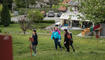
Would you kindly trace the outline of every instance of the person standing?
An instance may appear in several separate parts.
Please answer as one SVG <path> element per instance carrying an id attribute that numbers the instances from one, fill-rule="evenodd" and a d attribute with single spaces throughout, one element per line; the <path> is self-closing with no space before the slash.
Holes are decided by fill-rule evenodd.
<path id="1" fill-rule="evenodd" d="M 61 36 L 58 31 L 58 29 L 59 28 L 55 27 L 53 33 L 52 31 L 51 39 L 54 39 L 55 47 L 57 51 L 57 46 L 59 46 L 61 50 L 62 48 L 60 43 L 61 41 Z"/>
<path id="2" fill-rule="evenodd" d="M 38 43 L 38 38 L 35 28 L 33 31 L 32 38 L 32 42 L 31 40 L 32 44 L 32 49 L 34 53 L 31 55 L 36 56 L 36 50 Z"/>
<path id="3" fill-rule="evenodd" d="M 64 44 L 67 50 L 67 52 L 70 52 L 70 47 L 69 47 L 70 45 L 75 53 L 75 50 L 73 46 L 73 42 L 72 33 L 70 33 L 66 30 L 68 29 L 64 29 L 65 34 L 64 35 Z"/>

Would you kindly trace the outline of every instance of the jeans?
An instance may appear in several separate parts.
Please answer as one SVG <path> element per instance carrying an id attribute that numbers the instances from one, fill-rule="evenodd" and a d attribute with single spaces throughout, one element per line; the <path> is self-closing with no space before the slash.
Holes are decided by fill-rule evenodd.
<path id="1" fill-rule="evenodd" d="M 62 49 L 60 42 L 58 42 L 58 39 L 54 39 L 55 46 L 56 50 L 58 45 L 60 49 L 61 47 Z"/>

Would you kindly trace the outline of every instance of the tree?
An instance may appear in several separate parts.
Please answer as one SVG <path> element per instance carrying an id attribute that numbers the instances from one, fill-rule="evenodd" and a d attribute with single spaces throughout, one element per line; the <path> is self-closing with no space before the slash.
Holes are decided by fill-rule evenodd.
<path id="1" fill-rule="evenodd" d="M 42 21 L 44 17 L 43 18 L 43 14 L 40 13 L 40 11 L 31 10 L 33 11 L 29 11 L 28 14 L 28 18 L 35 23 L 38 22 Z"/>
<path id="2" fill-rule="evenodd" d="M 88 19 L 96 23 L 105 22 L 105 12 L 104 14 L 105 10 L 105 0 L 81 0 L 81 4 L 80 9 L 81 7 L 80 11 L 86 16 L 86 19 Z"/>
<path id="3" fill-rule="evenodd" d="M 28 8 L 30 6 L 28 5 L 32 5 L 36 4 L 36 1 L 41 1 L 39 0 L 15 0 L 16 6 L 19 8 L 26 8 L 26 4 Z M 42 1 L 44 0 L 40 0 Z"/>
<path id="4" fill-rule="evenodd" d="M 30 21 L 28 21 L 26 16 L 22 16 L 19 20 L 19 23 L 24 34 L 26 34 L 26 31 L 29 29 L 31 29 L 31 25 Z"/>
<path id="5" fill-rule="evenodd" d="M 0 26 L 1 24 L 1 14 L 2 8 L 2 4 L 0 2 Z"/>
<path id="6" fill-rule="evenodd" d="M 6 27 L 7 25 L 8 27 L 11 21 L 10 12 L 9 11 L 8 4 L 6 0 L 3 0 L 3 6 L 1 14 L 1 23 Z"/>
<path id="7" fill-rule="evenodd" d="M 12 6 L 13 0 L 6 0 L 8 5 L 9 9 L 12 10 Z M 1 2 L 3 5 L 3 0 L 0 0 L 0 4 Z"/>
<path id="8" fill-rule="evenodd" d="M 86 19 L 90 20 L 96 24 L 101 24 L 101 29 L 102 27 L 100 34 L 101 36 L 105 36 L 105 0 L 79 0 L 81 1 L 80 8 L 80 12 L 82 12 L 85 17 L 85 19 Z"/>
<path id="9" fill-rule="evenodd" d="M 51 7 L 52 9 L 52 5 L 56 5 L 61 1 L 59 0 L 49 0 L 50 9 Z"/>
<path id="10" fill-rule="evenodd" d="M 12 10 L 12 6 L 13 0 L 7 0 L 9 9 Z"/>
<path id="11" fill-rule="evenodd" d="M 16 6 L 19 8 L 25 8 L 26 6 L 26 1 L 28 4 L 27 0 L 15 0 Z M 27 4 L 27 6 L 28 6 L 28 5 Z"/>

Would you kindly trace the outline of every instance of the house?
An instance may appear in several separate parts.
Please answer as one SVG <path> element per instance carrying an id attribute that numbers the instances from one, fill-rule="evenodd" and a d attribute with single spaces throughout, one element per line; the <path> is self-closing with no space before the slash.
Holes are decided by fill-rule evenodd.
<path id="1" fill-rule="evenodd" d="M 92 21 L 91 23 L 90 20 L 84 20 L 80 18 L 79 18 L 78 14 L 80 14 L 81 13 L 75 14 L 73 12 L 69 15 L 70 14 L 65 14 L 65 13 L 61 15 L 59 22 L 60 22 L 60 25 L 70 27 L 70 28 L 74 27 L 87 28 L 93 25 Z"/>

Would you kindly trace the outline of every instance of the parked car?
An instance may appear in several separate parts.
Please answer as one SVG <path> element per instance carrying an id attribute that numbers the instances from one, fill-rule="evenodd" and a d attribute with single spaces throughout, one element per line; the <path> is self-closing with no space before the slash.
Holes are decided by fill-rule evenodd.
<path id="1" fill-rule="evenodd" d="M 55 16 L 54 11 L 49 11 L 48 13 L 48 17 L 54 17 Z"/>
<path id="2" fill-rule="evenodd" d="M 60 13 L 57 13 L 57 17 L 60 17 L 62 14 L 62 12 L 58 12 Z"/>

